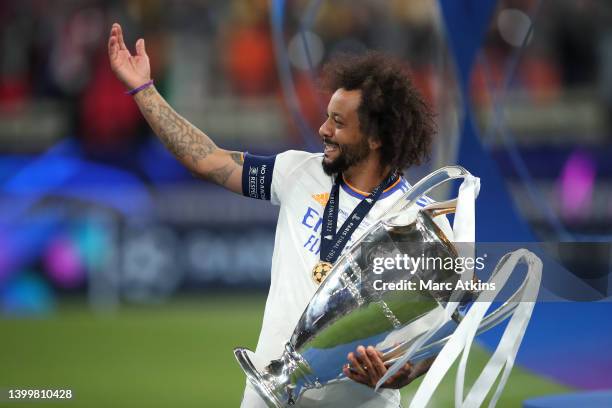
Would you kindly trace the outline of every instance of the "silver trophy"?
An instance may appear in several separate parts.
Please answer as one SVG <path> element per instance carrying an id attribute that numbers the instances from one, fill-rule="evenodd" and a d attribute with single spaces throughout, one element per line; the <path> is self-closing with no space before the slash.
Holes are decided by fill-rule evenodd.
<path id="1" fill-rule="evenodd" d="M 381 279 L 388 284 L 406 285 L 410 282 L 450 283 L 447 287 L 455 287 L 454 283 L 463 277 L 455 271 L 433 265 L 415 271 L 388 269 L 381 275 L 373 272 L 373 259 L 377 257 L 392 257 L 396 256 L 458 258 L 457 248 L 432 219 L 437 215 L 454 212 L 456 200 L 439 203 L 415 212 L 415 202 L 437 186 L 450 180 L 465 178 L 470 174 L 459 166 L 449 166 L 432 173 L 410 189 L 381 220 L 368 229 L 337 261 L 310 301 L 279 359 L 271 361 L 262 371 L 257 370 L 249 356 L 252 352 L 243 348 L 235 348 L 234 354 L 250 382 L 269 407 L 287 407 L 295 404 L 307 389 L 322 387 L 331 382 L 344 380 L 342 368 L 346 361 L 346 355 L 360 345 L 375 345 L 384 355 L 383 360 L 388 365 L 399 359 L 418 338 L 426 333 L 440 317 L 448 301 L 460 301 L 466 305 L 476 297 L 477 293 L 444 289 L 444 284 L 430 289 L 398 290 L 381 290 Z M 459 307 L 448 322 L 410 358 L 415 362 L 434 355 L 440 351 L 463 318 L 465 307 Z M 501 306 L 484 318 L 479 327 L 479 333 L 498 324 L 511 314 L 524 286 L 524 281 L 514 294 Z M 491 279 L 503 264 L 503 258 L 496 268 Z"/>

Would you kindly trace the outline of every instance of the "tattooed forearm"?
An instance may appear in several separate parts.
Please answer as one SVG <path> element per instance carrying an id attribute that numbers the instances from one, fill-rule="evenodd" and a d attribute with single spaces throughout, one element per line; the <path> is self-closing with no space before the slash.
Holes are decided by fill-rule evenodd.
<path id="1" fill-rule="evenodd" d="M 188 168 L 194 176 L 216 183 L 238 193 L 242 192 L 241 174 L 243 163 L 243 155 L 238 152 L 230 152 L 218 148 L 208 136 L 194 126 L 172 109 L 169 105 L 159 94 L 153 86 L 136 94 L 135 98 L 143 114 L 155 133 L 171 153 Z"/>
<path id="2" fill-rule="evenodd" d="M 204 159 L 216 150 L 217 146 L 203 133 L 178 114 L 162 99 L 154 88 L 150 87 L 137 95 L 137 99 L 141 107 L 143 113 L 156 134 L 169 150 L 172 153 L 180 160 L 187 159 L 191 160 L 193 165 L 197 166 L 199 160 Z"/>

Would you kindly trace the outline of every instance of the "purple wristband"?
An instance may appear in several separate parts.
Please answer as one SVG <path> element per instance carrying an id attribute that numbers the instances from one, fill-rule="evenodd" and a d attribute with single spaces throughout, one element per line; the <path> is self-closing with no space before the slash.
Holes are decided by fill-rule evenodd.
<path id="1" fill-rule="evenodd" d="M 131 95 L 132 96 L 149 87 L 153 85 L 154 81 L 152 80 L 150 80 L 150 81 L 138 87 L 126 92 L 127 95 Z"/>

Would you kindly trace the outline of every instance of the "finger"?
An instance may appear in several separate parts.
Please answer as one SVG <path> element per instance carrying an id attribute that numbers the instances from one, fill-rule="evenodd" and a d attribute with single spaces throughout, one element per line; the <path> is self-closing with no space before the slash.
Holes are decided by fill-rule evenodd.
<path id="1" fill-rule="evenodd" d="M 352 370 L 357 372 L 357 373 L 366 377 L 369 377 L 367 373 L 364 370 L 360 361 L 358 361 L 355 355 L 355 353 L 351 352 L 347 356 L 350 363 L 351 367 Z"/>
<path id="2" fill-rule="evenodd" d="M 358 358 L 364 366 L 365 370 L 368 374 L 373 384 L 376 383 L 379 377 L 377 377 L 376 371 L 373 367 L 373 365 L 368 356 L 365 347 L 359 346 L 357 349 L 358 354 Z"/>
<path id="3" fill-rule="evenodd" d="M 116 22 L 114 26 L 117 32 L 118 38 L 118 43 L 121 50 L 127 50 L 124 39 L 123 34 L 122 27 L 118 24 Z"/>
<path id="4" fill-rule="evenodd" d="M 109 38 L 108 47 L 109 58 L 114 59 L 115 56 L 117 52 L 117 46 L 116 39 L 112 34 Z"/>
<path id="5" fill-rule="evenodd" d="M 346 369 L 343 369 L 343 371 L 347 377 L 348 378 L 354 381 L 362 384 L 367 386 L 371 386 L 371 382 L 370 381 L 369 376 L 360 374 L 356 371 L 350 367 Z"/>
<path id="6" fill-rule="evenodd" d="M 349 364 L 346 364 L 343 368 L 343 372 L 346 377 L 354 381 L 364 384 L 369 384 L 369 378 L 366 376 L 361 375 L 352 369 L 350 368 Z"/>
<path id="7" fill-rule="evenodd" d="M 115 40 L 117 41 L 117 45 L 119 48 L 119 25 L 116 23 L 114 23 L 111 28 L 110 36 L 115 38 Z"/>
<path id="8" fill-rule="evenodd" d="M 364 358 L 362 354 L 362 350 L 364 350 L 363 346 L 358 346 L 355 353 L 354 354 L 355 359 L 359 367 L 361 367 L 366 374 L 368 370 L 368 365 Z"/>
<path id="9" fill-rule="evenodd" d="M 367 354 L 372 365 L 372 368 L 375 372 L 377 376 L 376 382 L 385 374 L 387 370 L 378 352 L 373 346 L 369 346 L 366 350 Z"/>
<path id="10" fill-rule="evenodd" d="M 111 40 L 115 40 L 115 42 L 117 38 L 117 34 L 116 29 L 114 24 L 111 28 L 109 36 L 109 46 L 111 41 Z"/>
<path id="11" fill-rule="evenodd" d="M 136 43 L 136 52 L 138 56 L 142 56 L 142 57 L 146 56 L 145 41 L 144 39 L 139 39 Z"/>

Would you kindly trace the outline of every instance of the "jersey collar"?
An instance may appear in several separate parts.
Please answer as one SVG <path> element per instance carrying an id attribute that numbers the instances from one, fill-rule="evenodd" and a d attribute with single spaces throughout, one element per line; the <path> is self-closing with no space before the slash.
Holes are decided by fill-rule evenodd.
<path id="1" fill-rule="evenodd" d="M 347 182 L 343 175 L 342 179 L 341 186 L 344 191 L 350 195 L 356 198 L 363 199 L 370 195 L 368 193 L 360 190 L 351 185 Z M 379 199 L 383 199 L 394 193 L 396 191 L 401 188 L 406 184 L 406 180 L 401 176 L 390 186 L 384 190 Z"/>

